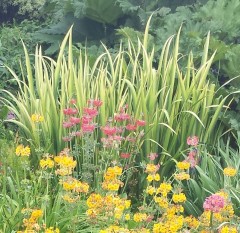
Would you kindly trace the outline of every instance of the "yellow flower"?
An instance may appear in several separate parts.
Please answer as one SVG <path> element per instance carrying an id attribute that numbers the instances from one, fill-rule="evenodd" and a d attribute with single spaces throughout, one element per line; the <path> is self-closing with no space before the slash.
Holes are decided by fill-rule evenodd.
<path id="1" fill-rule="evenodd" d="M 57 228 L 55 229 L 52 227 L 48 228 L 45 230 L 45 233 L 60 233 L 60 230 Z"/>
<path id="2" fill-rule="evenodd" d="M 177 165 L 178 169 L 182 170 L 186 170 L 190 168 L 190 163 L 185 161 L 181 161 L 183 162 L 178 162 Z"/>
<path id="3" fill-rule="evenodd" d="M 137 222 L 141 222 L 146 220 L 147 218 L 147 214 L 145 213 L 135 213 L 133 217 L 134 221 Z"/>
<path id="4" fill-rule="evenodd" d="M 40 167 L 44 169 L 51 168 L 55 167 L 54 166 L 54 161 L 50 158 L 48 156 L 48 158 L 40 160 Z"/>
<path id="5" fill-rule="evenodd" d="M 28 146 L 24 147 L 21 143 L 21 145 L 18 145 L 15 152 L 17 156 L 25 157 L 29 156 L 31 151 L 30 152 L 30 147 Z"/>
<path id="6" fill-rule="evenodd" d="M 184 193 L 181 193 L 177 194 L 173 194 L 173 197 L 172 198 L 174 203 L 178 203 L 185 202 L 186 201 L 186 197 Z"/>
<path id="7" fill-rule="evenodd" d="M 31 116 L 31 120 L 36 123 L 43 122 L 44 121 L 44 117 L 42 115 L 38 114 L 34 114 Z"/>
<path id="8" fill-rule="evenodd" d="M 163 196 L 167 196 L 167 195 L 172 189 L 172 188 L 171 184 L 163 182 L 163 184 L 162 182 L 156 192 L 158 195 L 160 192 Z"/>
<path id="9" fill-rule="evenodd" d="M 189 180 L 190 179 L 190 175 L 188 173 L 182 172 L 180 173 L 174 175 L 176 176 L 174 176 L 176 180 Z"/>
<path id="10" fill-rule="evenodd" d="M 159 174 L 155 174 L 154 177 L 155 182 L 156 181 L 160 181 L 160 175 Z"/>
<path id="11" fill-rule="evenodd" d="M 146 191 L 149 195 L 153 195 L 154 194 L 156 190 L 155 191 L 155 187 L 151 186 L 148 186 L 146 190 Z"/>
<path id="12" fill-rule="evenodd" d="M 130 214 L 126 214 L 125 216 L 125 220 L 128 220 L 126 221 L 130 220 Z"/>
<path id="13" fill-rule="evenodd" d="M 220 233 L 237 233 L 237 228 L 233 226 L 225 226 L 221 228 L 219 232 Z"/>
<path id="14" fill-rule="evenodd" d="M 148 173 L 155 173 L 159 170 L 159 166 L 157 165 L 151 164 L 147 164 L 145 172 Z"/>
<path id="15" fill-rule="evenodd" d="M 35 210 L 34 209 L 32 213 L 31 214 L 31 218 L 36 219 L 37 219 L 43 216 L 43 211 L 39 209 Z"/>
<path id="16" fill-rule="evenodd" d="M 237 171 L 235 168 L 231 167 L 226 167 L 228 168 L 225 168 L 223 172 L 224 172 L 224 175 L 229 176 L 231 177 L 236 175 Z"/>

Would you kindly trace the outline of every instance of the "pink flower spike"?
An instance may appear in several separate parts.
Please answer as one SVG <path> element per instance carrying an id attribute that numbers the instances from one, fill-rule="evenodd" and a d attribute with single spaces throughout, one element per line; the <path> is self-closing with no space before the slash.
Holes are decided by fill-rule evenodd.
<path id="1" fill-rule="evenodd" d="M 88 124 L 92 122 L 93 118 L 93 117 L 88 115 L 84 115 L 82 118 L 82 123 L 84 124 Z"/>
<path id="2" fill-rule="evenodd" d="M 98 107 L 99 107 L 104 103 L 100 100 L 98 99 L 94 99 L 96 100 L 93 100 L 93 106 Z"/>
<path id="3" fill-rule="evenodd" d="M 105 127 L 101 127 L 102 132 L 107 135 L 114 135 L 117 131 L 116 127 L 104 126 Z"/>
<path id="4" fill-rule="evenodd" d="M 81 122 L 81 118 L 74 117 L 70 117 L 70 119 L 69 119 L 71 123 L 75 124 L 79 124 Z"/>
<path id="5" fill-rule="evenodd" d="M 63 122 L 63 128 L 71 128 L 74 124 L 75 123 L 69 122 Z"/>
<path id="6" fill-rule="evenodd" d="M 63 109 L 63 113 L 66 115 L 73 115 L 78 113 L 78 110 L 74 108 L 65 108 L 67 109 Z"/>
<path id="7" fill-rule="evenodd" d="M 84 108 L 84 113 L 85 113 L 90 116 L 93 117 L 97 116 L 98 114 L 98 112 L 96 108 Z"/>
<path id="8" fill-rule="evenodd" d="M 143 120 L 137 120 L 136 123 L 137 126 L 145 126 L 146 124 L 147 123 Z"/>
<path id="9" fill-rule="evenodd" d="M 126 129 L 130 131 L 135 131 L 137 128 L 137 126 L 133 124 L 128 124 L 127 126 L 126 124 Z"/>
<path id="10" fill-rule="evenodd" d="M 81 128 L 83 133 L 92 133 L 94 131 L 95 127 L 95 125 L 93 124 L 82 124 L 82 127 Z"/>
<path id="11" fill-rule="evenodd" d="M 129 114 L 122 112 L 124 113 L 115 114 L 114 119 L 119 122 L 127 120 L 131 120 L 129 119 L 131 118 Z"/>
<path id="12" fill-rule="evenodd" d="M 190 146 L 197 146 L 199 141 L 199 138 L 196 136 L 191 136 L 193 137 L 188 137 L 187 140 L 187 144 Z"/>

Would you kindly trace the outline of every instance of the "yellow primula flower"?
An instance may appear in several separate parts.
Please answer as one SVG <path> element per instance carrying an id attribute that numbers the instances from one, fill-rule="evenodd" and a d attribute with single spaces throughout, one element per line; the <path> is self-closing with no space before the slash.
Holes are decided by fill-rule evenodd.
<path id="1" fill-rule="evenodd" d="M 173 194 L 173 197 L 172 198 L 174 203 L 178 203 L 185 202 L 186 201 L 186 197 L 184 193 L 181 193 L 177 194 Z"/>
<path id="2" fill-rule="evenodd" d="M 177 168 L 181 170 L 186 170 L 190 168 L 190 163 L 185 161 L 181 161 L 183 162 L 177 162 Z"/>
<path id="3" fill-rule="evenodd" d="M 228 167 L 224 169 L 223 172 L 225 176 L 230 176 L 231 177 L 236 175 L 237 171 L 235 168 L 231 167 Z"/>
<path id="4" fill-rule="evenodd" d="M 31 120 L 35 123 L 43 122 L 44 121 L 44 117 L 42 115 L 38 114 L 34 114 L 31 116 Z"/>

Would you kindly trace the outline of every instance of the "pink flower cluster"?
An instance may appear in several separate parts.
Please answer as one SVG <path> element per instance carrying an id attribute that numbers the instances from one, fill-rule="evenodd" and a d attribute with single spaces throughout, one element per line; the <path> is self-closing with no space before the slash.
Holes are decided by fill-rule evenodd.
<path id="1" fill-rule="evenodd" d="M 108 148 L 119 148 L 122 141 L 126 141 L 130 143 L 135 143 L 137 139 L 137 135 L 140 137 L 144 136 L 142 132 L 138 132 L 134 137 L 130 136 L 133 135 L 130 133 L 135 133 L 138 128 L 138 127 L 145 126 L 146 122 L 141 119 L 135 120 L 134 121 L 132 116 L 125 111 L 129 108 L 126 104 L 125 106 L 121 107 L 119 112 L 115 114 L 113 119 L 109 120 L 109 121 L 105 126 L 101 127 L 101 130 L 106 137 L 102 137 L 101 142 L 103 143 L 103 147 Z M 119 154 L 121 158 L 129 158 L 132 154 L 127 152 L 123 152 Z"/>
<path id="2" fill-rule="evenodd" d="M 66 128 L 71 128 L 72 131 L 69 133 L 70 134 L 62 139 L 65 141 L 71 141 L 73 136 L 83 136 L 81 135 L 87 133 L 91 133 L 93 132 L 95 128 L 95 124 L 93 122 L 94 116 L 95 118 L 98 114 L 98 108 L 102 105 L 102 101 L 101 101 L 97 99 L 95 100 L 88 100 L 88 107 L 87 107 L 83 109 L 84 115 L 80 118 L 75 116 L 73 116 L 78 114 L 78 110 L 74 107 L 69 107 L 64 109 L 63 112 L 66 117 L 66 121 L 63 122 L 63 127 Z M 72 130 L 74 126 L 78 126 L 76 125 L 81 125 L 81 131 L 77 130 L 77 131 Z M 73 99 L 72 98 L 69 102 L 70 105 L 75 105 L 77 100 Z"/>
<path id="3" fill-rule="evenodd" d="M 225 201 L 224 202 L 224 197 L 221 196 L 217 194 L 212 194 L 212 195 L 206 198 L 204 202 L 203 207 L 205 211 L 212 211 L 213 213 L 217 213 L 221 211 L 224 207 Z"/>
<path id="4" fill-rule="evenodd" d="M 145 120 L 141 119 L 134 119 L 131 115 L 127 113 L 128 106 L 126 105 L 121 107 L 120 111 L 114 115 L 114 117 L 109 119 L 106 125 L 99 127 L 102 132 L 106 137 L 100 138 L 104 148 L 120 148 L 122 141 L 132 144 L 136 142 L 140 138 L 144 135 L 143 131 L 137 131 L 139 127 L 145 126 L 146 124 Z M 65 116 L 65 120 L 63 123 L 63 127 L 70 130 L 69 134 L 62 139 L 67 142 L 71 141 L 74 136 L 81 136 L 85 134 L 92 133 L 96 127 L 97 124 L 94 121 L 99 112 L 99 108 L 102 104 L 102 101 L 97 99 L 93 100 L 88 100 L 88 106 L 83 109 L 83 116 L 79 117 L 75 116 L 80 112 L 75 108 L 76 104 L 76 99 L 71 99 L 68 104 L 75 107 L 69 107 L 63 110 Z M 123 151 L 119 154 L 121 158 L 126 159 L 131 156 L 131 151 L 127 152 Z"/>

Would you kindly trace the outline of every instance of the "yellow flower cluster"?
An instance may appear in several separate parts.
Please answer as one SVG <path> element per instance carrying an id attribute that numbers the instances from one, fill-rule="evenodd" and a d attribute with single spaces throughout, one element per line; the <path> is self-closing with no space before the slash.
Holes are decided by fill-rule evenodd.
<path id="1" fill-rule="evenodd" d="M 61 153 L 59 156 L 54 157 L 54 160 L 57 166 L 59 166 L 59 169 L 58 169 L 54 172 L 58 175 L 62 176 L 71 175 L 73 171 L 74 168 L 76 167 L 77 163 L 73 158 L 73 157 L 68 154 Z"/>
<path id="2" fill-rule="evenodd" d="M 138 212 L 139 213 L 135 213 L 133 216 L 133 220 L 136 222 L 142 222 L 147 220 L 147 214 L 146 213 L 142 213 Z"/>
<path id="3" fill-rule="evenodd" d="M 46 157 L 46 158 L 40 160 L 40 166 L 42 169 L 53 168 L 54 166 L 54 162 L 50 157 Z"/>
<path id="4" fill-rule="evenodd" d="M 145 171 L 145 172 L 150 174 L 154 174 L 159 170 L 159 166 L 157 165 L 151 164 L 147 164 Z"/>
<path id="5" fill-rule="evenodd" d="M 159 206 L 160 207 L 166 209 L 167 209 L 169 205 L 168 200 L 166 197 L 162 197 L 156 196 L 155 195 L 154 200 Z"/>
<path id="6" fill-rule="evenodd" d="M 168 218 L 166 222 L 162 222 L 162 221 L 158 223 L 154 224 L 153 229 L 153 233 L 176 233 L 183 227 L 184 221 L 184 217 L 180 215 L 180 216 L 175 215 L 173 216 L 168 216 Z"/>
<path id="7" fill-rule="evenodd" d="M 104 175 L 104 180 L 102 184 L 102 188 L 105 190 L 112 191 L 118 191 L 119 187 L 123 185 L 123 184 L 118 178 L 122 173 L 122 168 L 117 166 L 113 166 L 115 167 L 109 167 Z"/>
<path id="8" fill-rule="evenodd" d="M 223 172 L 225 176 L 230 176 L 231 177 L 236 175 L 237 171 L 235 168 L 231 167 L 228 167 L 224 169 Z"/>
<path id="9" fill-rule="evenodd" d="M 181 170 L 186 170 L 190 168 L 190 163 L 186 161 L 181 161 L 183 162 L 177 162 L 177 168 Z"/>
<path id="10" fill-rule="evenodd" d="M 136 230 L 130 230 L 116 225 L 112 225 L 110 226 L 106 229 L 102 230 L 101 229 L 99 233 L 150 233 L 150 230 L 145 228 L 141 228 Z"/>
<path id="11" fill-rule="evenodd" d="M 166 197 L 168 193 L 172 190 L 172 188 L 171 184 L 163 182 L 163 183 L 160 184 L 158 188 L 156 188 L 152 186 L 151 185 L 147 187 L 146 191 L 149 195 L 153 195 L 154 193 L 159 194 L 160 194 L 165 197 Z"/>
<path id="12" fill-rule="evenodd" d="M 230 226 L 226 225 L 228 226 L 223 226 L 219 231 L 219 233 L 238 233 L 237 227 L 233 226 Z"/>
<path id="13" fill-rule="evenodd" d="M 156 181 L 160 181 L 160 175 L 158 174 L 149 174 L 147 177 L 148 182 Z"/>
<path id="14" fill-rule="evenodd" d="M 15 152 L 17 156 L 24 157 L 28 157 L 30 154 L 31 153 L 30 148 L 29 146 L 24 147 L 21 143 L 20 145 L 18 145 Z"/>
<path id="15" fill-rule="evenodd" d="M 172 190 L 172 187 L 170 183 L 162 182 L 164 183 L 161 183 L 157 189 L 156 193 L 159 194 L 160 194 L 165 197 L 166 197 L 168 193 Z"/>
<path id="16" fill-rule="evenodd" d="M 180 193 L 178 194 L 173 194 L 173 195 L 172 199 L 174 203 L 181 203 L 186 201 L 186 197 L 184 193 Z"/>
<path id="17" fill-rule="evenodd" d="M 23 209 L 21 212 L 27 217 L 23 219 L 23 225 L 25 229 L 25 231 L 18 231 L 18 233 L 25 232 L 35 232 L 35 229 L 37 232 L 40 228 L 39 224 L 37 223 L 38 219 L 42 217 L 43 215 L 43 211 L 39 209 Z"/>
<path id="18" fill-rule="evenodd" d="M 130 219 L 130 218 L 129 214 L 125 214 L 125 218 L 124 216 L 124 212 L 128 209 L 129 209 L 131 204 L 130 200 L 122 199 L 120 197 L 111 195 L 101 196 L 100 194 L 92 193 L 87 200 L 87 205 L 89 209 L 87 210 L 86 214 L 91 218 L 102 217 L 100 216 L 109 217 L 114 217 L 115 220 L 118 220 L 124 217 L 126 221 Z"/>
<path id="19" fill-rule="evenodd" d="M 184 220 L 185 224 L 189 227 L 187 228 L 196 229 L 199 227 L 200 223 L 195 217 L 191 216 L 188 216 L 184 218 Z"/>
<path id="20" fill-rule="evenodd" d="M 44 117 L 42 115 L 38 114 L 34 114 L 31 116 L 31 120 L 35 123 L 43 122 L 44 121 Z"/>
<path id="21" fill-rule="evenodd" d="M 181 173 L 175 174 L 174 177 L 176 180 L 189 180 L 190 179 L 190 175 L 188 173 L 182 172 Z"/>
<path id="22" fill-rule="evenodd" d="M 86 183 L 80 181 L 72 177 L 66 177 L 68 178 L 59 182 L 62 184 L 64 190 L 67 191 L 73 191 L 77 193 L 88 193 L 89 189 L 89 185 Z"/>
<path id="23" fill-rule="evenodd" d="M 51 227 L 49 229 L 48 227 L 45 231 L 45 233 L 60 233 L 60 230 L 57 228 L 53 229 L 55 228 Z"/>

